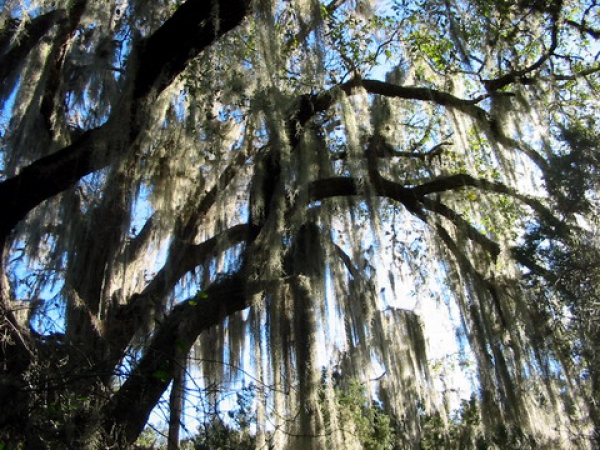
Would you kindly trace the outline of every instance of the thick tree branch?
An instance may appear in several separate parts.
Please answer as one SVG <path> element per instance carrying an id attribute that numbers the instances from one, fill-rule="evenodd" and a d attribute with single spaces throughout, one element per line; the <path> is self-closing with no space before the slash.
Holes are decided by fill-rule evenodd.
<path id="1" fill-rule="evenodd" d="M 553 215 L 551 211 L 537 200 L 516 192 L 503 184 L 475 178 L 465 174 L 458 174 L 430 181 L 421 185 L 409 188 L 377 176 L 378 180 L 372 183 L 372 187 L 377 195 L 400 202 L 410 211 L 419 217 L 424 218 L 422 210 L 423 207 L 449 219 L 459 228 L 467 232 L 467 237 L 480 245 L 491 255 L 495 258 L 499 253 L 499 246 L 477 230 L 454 211 L 442 204 L 426 197 L 429 194 L 461 189 L 467 187 L 473 187 L 486 191 L 510 196 L 530 207 L 542 218 L 553 226 L 560 230 L 566 231 L 565 225 Z M 313 201 L 320 201 L 330 197 L 359 195 L 361 191 L 359 183 L 354 179 L 346 177 L 336 177 L 326 179 L 314 180 L 309 187 L 309 198 Z"/>
<path id="2" fill-rule="evenodd" d="M 434 89 L 408 86 L 402 86 L 376 80 L 361 79 L 357 78 L 327 91 L 318 94 L 302 96 L 299 100 L 296 110 L 288 124 L 289 135 L 293 137 L 291 143 L 295 146 L 299 140 L 300 133 L 305 124 L 318 113 L 326 110 L 332 106 L 336 100 L 335 90 L 339 89 L 347 95 L 352 95 L 357 88 L 361 87 L 371 94 L 389 97 L 432 102 L 441 106 L 459 111 L 473 119 L 500 144 L 523 151 L 529 158 L 543 170 L 547 169 L 548 163 L 539 154 L 529 147 L 506 136 L 496 123 L 485 110 L 476 105 L 488 96 L 481 96 L 474 99 L 463 99 L 448 93 Z"/>
<path id="3" fill-rule="evenodd" d="M 547 80 L 568 81 L 577 80 L 577 79 L 586 77 L 594 74 L 600 72 L 600 66 L 595 66 L 579 71 L 575 72 L 571 74 L 553 74 L 548 77 L 539 77 L 543 80 Z"/>
<path id="4" fill-rule="evenodd" d="M 145 41 L 140 56 L 133 88 L 134 96 L 133 110 L 139 110 L 142 100 L 153 91 L 156 96 L 169 85 L 177 75 L 183 71 L 192 57 L 197 55 L 241 22 L 250 11 L 250 1 L 234 0 L 220 10 L 217 1 L 188 0 L 151 36 Z M 111 125 L 114 120 L 109 120 L 105 125 L 86 132 L 72 144 L 23 168 L 18 175 L 0 183 L 0 208 L 3 212 L 0 219 L 0 234 L 6 236 L 33 208 L 49 198 L 73 186 L 83 177 L 106 166 L 115 157 L 115 153 L 123 153 L 117 148 L 109 148 Z M 125 147 L 131 146 L 137 137 L 140 125 L 134 118 Z"/>
<path id="5" fill-rule="evenodd" d="M 244 280 L 240 273 L 235 276 L 218 281 L 205 290 L 207 298 L 203 300 L 194 297 L 176 306 L 166 318 L 153 338 L 146 352 L 123 385 L 104 409 L 102 416 L 104 420 L 103 427 L 107 435 L 117 436 L 121 444 L 131 444 L 141 432 L 152 410 L 172 380 L 176 366 L 176 362 L 173 356 L 180 352 L 187 354 L 200 333 L 220 323 L 227 316 L 244 309 L 248 306 Z"/>
<path id="6" fill-rule="evenodd" d="M 231 0 L 227 2 L 199 0 L 189 0 L 178 8 L 174 14 L 155 32 L 142 44 L 143 50 L 140 57 L 138 74 L 134 91 L 134 99 L 145 97 L 153 88 L 159 93 L 172 83 L 173 79 L 186 68 L 189 61 L 222 36 L 240 24 L 245 17 L 250 13 L 252 1 L 248 0 Z"/>
<path id="7" fill-rule="evenodd" d="M 363 87 L 368 93 L 403 99 L 428 101 L 449 108 L 459 111 L 475 120 L 490 136 L 498 142 L 510 148 L 520 149 L 535 163 L 542 169 L 547 169 L 547 162 L 532 149 L 515 141 L 507 136 L 485 110 L 476 104 L 487 97 L 483 96 L 468 100 L 456 97 L 448 93 L 429 88 L 409 87 L 373 80 L 355 80 L 340 87 L 349 95 L 357 86 Z"/>
<path id="8" fill-rule="evenodd" d="M 46 14 L 38 16 L 27 23 L 14 44 L 10 48 L 10 43 L 13 38 L 13 34 L 8 30 L 2 30 L 2 36 L 0 39 L 0 53 L 6 48 L 8 49 L 0 56 L 0 91 L 11 88 L 13 76 L 19 72 L 23 62 L 27 56 L 38 43 L 50 30 L 55 25 L 60 23 L 66 19 L 66 11 L 63 9 L 57 9 Z M 9 21 L 9 26 L 16 28 L 19 26 L 13 21 Z"/>
<path id="9" fill-rule="evenodd" d="M 345 93 L 349 89 L 359 86 L 363 88 L 368 92 L 372 94 L 376 94 L 388 97 L 400 98 L 410 100 L 420 100 L 435 103 L 441 106 L 453 108 L 478 119 L 486 116 L 486 112 L 475 105 L 475 101 L 460 98 L 448 93 L 431 88 L 426 88 L 407 86 L 402 86 L 376 80 L 363 79 L 354 81 L 342 87 Z"/>
<path id="10" fill-rule="evenodd" d="M 466 231 L 467 237 L 480 245 L 495 258 L 499 253 L 499 248 L 497 244 L 476 230 L 459 215 L 447 207 L 424 197 L 415 195 L 411 188 L 406 188 L 398 184 L 382 178 L 375 188 L 377 195 L 389 198 L 403 204 L 406 208 L 420 218 L 425 220 L 422 210 L 423 206 L 432 211 L 447 217 L 459 228 Z M 326 179 L 317 180 L 310 184 L 309 194 L 312 201 L 317 201 L 332 197 L 359 195 L 360 190 L 356 181 L 346 176 Z"/>
<path id="11" fill-rule="evenodd" d="M 431 102 L 442 106 L 454 108 L 478 120 L 487 121 L 487 113 L 475 104 L 481 100 L 466 100 L 436 89 L 406 86 L 402 86 L 377 80 L 363 79 L 358 78 L 342 84 L 330 90 L 317 94 L 301 96 L 288 126 L 289 134 L 298 137 L 298 133 L 306 123 L 318 113 L 326 110 L 332 106 L 336 100 L 335 90 L 340 90 L 347 95 L 352 95 L 357 88 L 364 88 L 368 93 L 390 97 Z"/>
<path id="12" fill-rule="evenodd" d="M 180 242 L 171 246 L 164 265 L 156 274 L 152 280 L 140 294 L 136 294 L 124 305 L 119 310 L 110 325 L 121 332 L 112 334 L 110 359 L 114 361 L 115 366 L 122 356 L 124 350 L 140 327 L 148 320 L 148 314 L 155 308 L 161 308 L 166 297 L 176 284 L 186 273 L 203 264 L 221 248 L 232 246 L 248 241 L 249 236 L 253 234 L 251 225 L 239 224 L 197 245 Z"/>
<path id="13" fill-rule="evenodd" d="M 114 155 L 109 150 L 109 124 L 93 129 L 86 132 L 72 144 L 59 151 L 41 159 L 22 169 L 19 174 L 0 183 L 0 208 L 2 212 L 0 219 L 0 234 L 5 236 L 35 207 L 47 199 L 73 186 L 83 177 L 106 166 Z"/>

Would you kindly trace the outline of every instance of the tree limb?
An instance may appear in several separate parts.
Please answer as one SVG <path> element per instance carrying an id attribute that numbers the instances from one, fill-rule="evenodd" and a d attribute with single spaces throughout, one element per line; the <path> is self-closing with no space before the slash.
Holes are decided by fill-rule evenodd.
<path id="1" fill-rule="evenodd" d="M 180 352 L 187 354 L 200 333 L 218 324 L 227 316 L 244 309 L 248 306 L 243 276 L 239 273 L 233 277 L 221 280 L 213 284 L 205 290 L 206 299 L 200 300 L 194 297 L 177 305 L 166 318 L 154 336 L 142 358 L 129 375 L 122 387 L 118 390 L 102 412 L 103 422 L 102 427 L 107 435 L 116 436 L 120 444 L 131 444 L 141 432 L 152 410 L 172 380 L 176 362 L 173 356 Z"/>
<path id="2" fill-rule="evenodd" d="M 489 181 L 484 179 L 479 179 L 467 174 L 457 174 L 439 178 L 411 188 L 414 194 L 420 198 L 425 195 L 452 190 L 456 190 L 465 187 L 474 187 L 484 191 L 507 195 L 516 199 L 530 207 L 535 211 L 550 224 L 560 230 L 564 229 L 565 225 L 546 207 L 538 200 L 520 193 L 502 183 Z"/>
<path id="3" fill-rule="evenodd" d="M 245 224 L 239 224 L 197 245 L 180 242 L 170 248 L 165 263 L 141 293 L 133 295 L 126 304 L 120 307 L 110 325 L 120 331 L 112 334 L 110 359 L 114 361 L 115 367 L 121 358 L 126 347 L 140 327 L 144 326 L 149 319 L 148 315 L 154 308 L 161 307 L 168 293 L 185 274 L 207 261 L 225 241 L 231 246 L 247 241 L 252 229 L 251 225 Z"/>
<path id="4" fill-rule="evenodd" d="M 231 29 L 240 24 L 250 11 L 250 2 L 246 0 L 231 1 L 223 11 L 218 9 L 219 2 L 207 2 L 200 0 L 188 0 L 152 35 L 143 42 L 133 88 L 134 94 L 133 111 L 139 110 L 143 99 L 152 92 L 157 95 L 169 85 L 177 75 L 183 71 L 192 57 L 200 53 Z M 116 154 L 126 153 L 137 137 L 140 130 L 139 118 L 133 118 L 125 148 L 107 148 L 112 124 L 116 120 L 114 115 L 106 124 L 86 132 L 72 144 L 23 168 L 18 175 L 0 183 L 0 207 L 3 211 L 0 221 L 0 234 L 5 236 L 37 205 L 74 185 L 83 177 L 104 167 L 112 161 Z"/>
<path id="5" fill-rule="evenodd" d="M 142 48 L 134 91 L 134 99 L 145 97 L 153 88 L 159 93 L 172 83 L 175 77 L 184 70 L 191 59 L 195 57 L 219 38 L 240 24 L 250 12 L 252 2 L 248 0 L 231 0 L 225 3 L 221 3 L 217 0 L 208 1 L 204 0 L 188 0 L 180 6 L 170 18 L 142 44 Z"/>
<path id="6" fill-rule="evenodd" d="M 0 92 L 11 88 L 14 75 L 18 74 L 23 62 L 27 56 L 38 43 L 50 30 L 55 25 L 66 19 L 66 11 L 63 9 L 57 9 L 34 18 L 24 26 L 24 30 L 20 34 L 14 45 L 10 48 L 10 42 L 13 37 L 9 30 L 3 30 L 0 42 L 0 53 L 4 48 L 8 48 L 0 57 Z M 9 25 L 12 29 L 18 27 L 14 21 L 9 21 Z"/>
<path id="7" fill-rule="evenodd" d="M 490 80 L 483 80 L 483 84 L 488 92 L 495 92 L 511 84 L 525 80 L 529 74 L 541 68 L 544 63 L 549 60 L 558 46 L 558 12 L 553 14 L 553 23 L 552 27 L 550 48 L 533 63 L 529 66 L 519 70 L 514 70 L 498 78 Z"/>

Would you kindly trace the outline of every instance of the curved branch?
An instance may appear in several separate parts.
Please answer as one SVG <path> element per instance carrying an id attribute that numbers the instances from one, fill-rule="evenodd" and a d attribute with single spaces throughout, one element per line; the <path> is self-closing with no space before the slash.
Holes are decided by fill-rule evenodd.
<path id="1" fill-rule="evenodd" d="M 134 104 L 130 111 L 140 110 L 141 101 L 153 91 L 156 96 L 169 85 L 177 75 L 185 69 L 190 59 L 204 50 L 230 30 L 241 23 L 250 11 L 250 2 L 246 0 L 236 0 L 228 3 L 224 11 L 219 10 L 219 1 L 188 0 L 152 35 L 144 41 L 140 54 L 134 86 Z M 114 159 L 115 154 L 123 154 L 123 146 L 110 145 L 110 131 L 121 108 L 115 108 L 115 113 L 105 125 L 88 131 L 70 145 L 23 168 L 18 175 L 0 183 L 0 237 L 4 238 L 35 206 L 73 186 L 83 177 L 105 167 Z M 135 140 L 140 130 L 137 117 L 131 120 L 130 131 L 118 133 L 129 137 L 125 144 L 125 153 Z"/>
<path id="2" fill-rule="evenodd" d="M 377 195 L 400 202 L 411 212 L 426 222 L 426 218 L 423 213 L 422 207 L 442 215 L 450 220 L 459 228 L 466 231 L 467 237 L 480 245 L 495 258 L 500 252 L 498 244 L 494 242 L 478 231 L 458 214 L 442 204 L 414 194 L 411 189 L 382 178 L 374 187 Z M 357 182 L 351 178 L 341 177 L 323 179 L 312 182 L 309 188 L 309 196 L 312 201 L 317 201 L 336 196 L 352 196 L 360 193 Z"/>
<path id="3" fill-rule="evenodd" d="M 223 4 L 216 0 L 211 1 L 201 0 L 188 0 L 180 6 L 168 20 L 142 44 L 142 49 L 134 94 L 134 98 L 138 99 L 147 95 L 151 90 L 156 89 L 156 93 L 160 93 L 171 84 L 175 77 L 184 70 L 189 62 L 217 39 L 240 24 L 245 17 L 250 13 L 252 1 L 248 0 L 231 0 Z"/>
<path id="4" fill-rule="evenodd" d="M 483 84 L 488 92 L 494 92 L 516 82 L 526 83 L 529 74 L 541 68 L 544 63 L 549 60 L 558 46 L 558 16 L 557 18 L 558 13 L 554 13 L 551 37 L 551 41 L 550 48 L 539 59 L 529 66 L 520 70 L 514 70 L 498 78 L 490 80 L 483 80 Z"/>
<path id="5" fill-rule="evenodd" d="M 558 74 L 554 74 L 551 76 L 551 80 L 562 81 L 571 81 L 586 77 L 594 74 L 600 72 L 600 66 L 596 66 L 576 72 L 569 75 L 563 74 L 562 75 Z M 540 79 L 545 80 L 550 79 L 545 77 L 540 77 Z"/>
<path id="6" fill-rule="evenodd" d="M 2 30 L 2 37 L 0 40 L 0 52 L 7 48 L 9 49 L 0 56 L 0 92 L 10 90 L 13 77 L 18 73 L 23 61 L 40 40 L 40 39 L 46 35 L 53 26 L 65 20 L 67 16 L 65 9 L 57 9 L 46 14 L 41 15 L 33 19 L 24 26 L 23 32 L 19 34 L 18 38 L 15 44 L 10 49 L 10 42 L 14 36 L 11 30 Z M 18 28 L 17 21 L 9 21 L 9 28 Z"/>
<path id="7" fill-rule="evenodd" d="M 476 105 L 490 95 L 486 95 L 471 99 L 463 99 L 442 91 L 430 88 L 402 86 L 382 81 L 356 78 L 327 91 L 311 95 L 304 95 L 299 98 L 296 106 L 287 124 L 288 133 L 293 149 L 298 144 L 300 135 L 303 128 L 315 115 L 328 109 L 336 102 L 336 90 L 340 90 L 347 95 L 352 95 L 357 88 L 362 88 L 371 94 L 403 99 L 427 101 L 462 112 L 473 119 L 500 144 L 520 150 L 545 172 L 548 165 L 545 159 L 533 149 L 526 145 L 518 142 L 505 135 L 498 125 L 485 110 Z"/>
<path id="8" fill-rule="evenodd" d="M 495 259 L 500 253 L 500 248 L 499 244 L 489 238 L 479 231 L 459 214 L 455 211 L 440 202 L 425 198 L 421 199 L 421 201 L 426 208 L 431 211 L 441 215 L 449 220 L 460 230 L 464 232 L 467 238 L 477 243 L 478 244 Z"/>
<path id="9" fill-rule="evenodd" d="M 0 235 L 5 236 L 35 207 L 46 200 L 73 186 L 83 177 L 106 166 L 114 156 L 113 152 L 118 149 L 109 149 L 110 135 L 110 128 L 107 124 L 86 132 L 70 145 L 57 152 L 38 160 L 22 169 L 19 174 L 0 183 L 0 208 L 3 212 L 0 216 Z"/>
<path id="10" fill-rule="evenodd" d="M 505 135 L 498 125 L 485 110 L 476 104 L 488 97 L 483 95 L 473 99 L 463 99 L 442 91 L 430 88 L 408 87 L 375 80 L 354 80 L 339 87 L 349 95 L 356 87 L 361 86 L 369 93 L 390 97 L 412 100 L 419 100 L 432 102 L 441 106 L 454 109 L 463 113 L 475 120 L 488 133 L 501 144 L 511 148 L 520 149 L 536 164 L 544 171 L 547 167 L 547 162 L 532 149 L 525 145 L 519 143 Z"/>
<path id="11" fill-rule="evenodd" d="M 137 295 L 124 309 L 136 309 L 140 311 L 145 310 L 147 306 L 155 306 L 157 302 L 165 297 L 185 274 L 204 263 L 226 242 L 230 247 L 246 241 L 251 232 L 252 226 L 247 224 L 240 224 L 232 227 L 216 236 L 196 245 L 179 242 L 171 246 L 165 263 L 141 294 Z"/>
<path id="12" fill-rule="evenodd" d="M 372 185 L 376 195 L 389 198 L 403 204 L 407 209 L 418 217 L 426 221 L 422 209 L 425 208 L 430 211 L 440 214 L 450 220 L 459 228 L 466 231 L 467 237 L 477 243 L 491 255 L 495 257 L 500 253 L 499 245 L 477 230 L 457 213 L 443 204 L 426 197 L 427 194 L 437 193 L 469 187 L 476 187 L 482 190 L 511 196 L 532 208 L 540 217 L 559 230 L 565 231 L 569 228 L 552 214 L 552 212 L 538 201 L 515 191 L 503 184 L 475 178 L 466 174 L 458 174 L 437 179 L 412 188 L 408 188 L 379 176 Z M 320 201 L 330 197 L 359 195 L 361 191 L 359 182 L 351 178 L 345 177 L 335 177 L 326 179 L 314 180 L 309 187 L 309 198 L 313 201 Z"/>
<path id="13" fill-rule="evenodd" d="M 132 371 L 123 385 L 102 411 L 103 422 L 102 426 L 107 436 L 117 436 L 121 445 L 130 444 L 139 436 L 152 410 L 172 380 L 177 362 L 173 356 L 179 353 L 187 354 L 200 333 L 218 324 L 226 317 L 248 306 L 244 280 L 241 274 L 213 284 L 205 290 L 206 299 L 200 300 L 194 297 L 177 305 L 165 319 L 149 345 L 147 350 L 137 365 Z"/>
<path id="14" fill-rule="evenodd" d="M 550 224 L 560 230 L 564 229 L 565 225 L 546 207 L 538 200 L 522 194 L 507 186 L 498 182 L 493 182 L 483 179 L 479 179 L 467 174 L 457 174 L 439 178 L 412 188 L 413 194 L 421 199 L 425 195 L 460 189 L 466 187 L 474 187 L 484 191 L 507 195 L 516 199 L 530 207 L 542 218 Z"/>
<path id="15" fill-rule="evenodd" d="M 363 79 L 353 81 L 341 86 L 345 93 L 359 86 L 365 89 L 368 93 L 381 95 L 388 97 L 400 98 L 410 100 L 420 100 L 435 103 L 441 106 L 454 108 L 478 119 L 487 115 L 485 111 L 475 105 L 476 101 L 459 98 L 449 93 L 431 88 L 427 88 L 408 86 L 402 86 L 377 80 Z"/>
<path id="16" fill-rule="evenodd" d="M 116 312 L 114 320 L 109 325 L 120 332 L 112 333 L 110 355 L 104 358 L 115 367 L 123 355 L 124 351 L 137 331 L 146 326 L 151 311 L 162 305 L 168 293 L 172 291 L 176 284 L 186 273 L 203 264 L 221 248 L 227 248 L 248 240 L 252 229 L 251 225 L 239 224 L 197 245 L 193 245 L 180 242 L 170 248 L 166 261 L 163 266 L 141 293 L 133 295 L 126 304 L 122 305 Z M 222 245 L 226 242 L 227 246 Z"/>
<path id="17" fill-rule="evenodd" d="M 289 136 L 298 136 L 298 133 L 307 122 L 318 113 L 326 110 L 332 106 L 336 99 L 336 91 L 340 90 L 347 95 L 352 95 L 357 88 L 362 88 L 371 94 L 410 100 L 428 101 L 442 106 L 456 109 L 484 123 L 489 123 L 487 112 L 476 105 L 481 99 L 463 99 L 448 93 L 431 88 L 403 86 L 377 80 L 355 78 L 327 91 L 316 94 L 300 96 L 294 111 L 288 124 Z"/>

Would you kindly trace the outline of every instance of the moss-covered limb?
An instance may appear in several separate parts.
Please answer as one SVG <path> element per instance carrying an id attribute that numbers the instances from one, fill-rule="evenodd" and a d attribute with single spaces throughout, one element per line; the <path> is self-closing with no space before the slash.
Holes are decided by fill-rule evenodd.
<path id="1" fill-rule="evenodd" d="M 422 198 L 420 201 L 425 208 L 442 216 L 449 220 L 455 225 L 458 230 L 465 233 L 466 237 L 480 245 L 493 259 L 497 258 L 500 253 L 500 245 L 496 242 L 490 239 L 479 231 L 459 214 L 455 211 L 442 203 L 438 201 L 426 198 Z"/>
<path id="2" fill-rule="evenodd" d="M 356 78 L 326 91 L 316 94 L 299 96 L 296 108 L 292 111 L 288 127 L 291 136 L 295 136 L 315 115 L 328 109 L 336 102 L 337 96 L 336 92 L 342 92 L 348 95 L 353 95 L 360 87 L 371 94 L 387 97 L 430 102 L 446 107 L 458 110 L 483 123 L 488 123 L 488 115 L 485 110 L 476 105 L 483 98 L 473 99 L 463 99 L 446 92 L 431 88 L 398 85 L 378 80 Z"/>
<path id="3" fill-rule="evenodd" d="M 57 9 L 36 17 L 24 25 L 23 31 L 19 33 L 18 39 L 15 39 L 15 34 L 14 30 L 18 29 L 20 25 L 18 20 L 8 20 L 8 26 L 0 32 L 0 93 L 10 90 L 18 74 L 24 60 L 44 36 L 50 31 L 52 27 L 64 21 L 67 16 L 67 11 L 63 9 Z"/>
<path id="4" fill-rule="evenodd" d="M 502 183 L 474 177 L 468 174 L 456 174 L 445 177 L 441 177 L 425 182 L 414 187 L 410 188 L 416 197 L 420 197 L 431 194 L 460 189 L 466 187 L 472 187 L 483 191 L 507 195 L 517 200 L 533 209 L 543 221 L 563 232 L 568 232 L 568 227 L 560 220 L 540 201 L 536 199 L 518 192 L 514 189 Z"/>
<path id="5" fill-rule="evenodd" d="M 341 88 L 346 92 L 357 87 L 361 87 L 371 94 L 381 95 L 386 97 L 399 98 L 409 100 L 417 100 L 435 103 L 441 106 L 453 108 L 479 120 L 486 117 L 487 113 L 483 109 L 476 105 L 474 101 L 469 99 L 463 99 L 446 92 L 431 88 L 416 87 L 410 86 L 403 86 L 377 80 L 361 79 L 344 84 Z"/>
<path id="6" fill-rule="evenodd" d="M 197 267 L 202 265 L 219 251 L 244 242 L 249 242 L 249 237 L 254 234 L 250 225 L 244 224 L 238 224 L 199 244 L 189 244 L 181 242 L 171 247 L 163 266 L 140 294 L 136 294 L 128 303 L 121 308 L 122 312 L 121 321 L 134 320 L 141 311 L 153 308 L 161 304 L 166 296 L 185 274 Z"/>
<path id="7" fill-rule="evenodd" d="M 457 213 L 441 203 L 427 198 L 422 195 L 416 195 L 412 188 L 407 188 L 401 185 L 379 177 L 378 182 L 372 184 L 378 196 L 386 197 L 401 203 L 418 217 L 427 221 L 423 213 L 423 208 L 437 213 L 452 221 L 459 229 L 465 231 L 468 238 L 479 244 L 494 258 L 500 253 L 499 245 L 478 231 Z M 316 201 L 330 197 L 359 195 L 358 183 L 352 179 L 344 177 L 337 177 L 328 179 L 317 180 L 311 183 L 309 190 L 311 200 Z"/>
<path id="8" fill-rule="evenodd" d="M 86 327 L 89 332 L 83 333 L 80 347 L 90 349 L 88 356 L 89 363 L 108 368 L 99 376 L 111 378 L 112 371 L 119 363 L 123 357 L 125 350 L 136 334 L 147 330 L 153 313 L 158 310 L 162 311 L 165 299 L 184 275 L 196 267 L 204 264 L 218 252 L 249 240 L 251 235 L 249 225 L 239 224 L 199 244 L 194 245 L 181 243 L 176 246 L 172 246 L 163 267 L 157 272 L 141 293 L 132 295 L 124 304 L 111 307 L 103 323 L 103 332 L 99 334 L 95 325 L 97 318 L 86 309 L 78 309 L 82 312 L 78 316 L 80 321 L 76 328 Z"/>
<path id="9" fill-rule="evenodd" d="M 352 92 L 359 86 L 363 88 L 369 93 L 393 98 L 399 98 L 409 100 L 418 100 L 435 103 L 441 106 L 459 111 L 474 120 L 493 140 L 506 147 L 520 150 L 544 171 L 548 166 L 547 161 L 533 149 L 524 143 L 516 141 L 508 136 L 504 132 L 486 110 L 477 105 L 486 96 L 480 96 L 473 99 L 466 99 L 460 98 L 446 92 L 430 88 L 403 86 L 376 80 L 358 79 L 344 84 L 339 88 L 348 94 Z"/>
<path id="10" fill-rule="evenodd" d="M 353 196 L 361 194 L 361 183 L 357 180 L 347 177 L 331 177 L 333 178 L 322 179 L 313 181 L 309 187 L 309 196 L 312 201 L 317 201 L 332 197 Z M 411 194 L 410 189 L 396 183 L 380 178 L 379 185 L 376 189 L 376 194 L 385 197 L 395 200 L 403 204 L 410 210 L 418 209 L 417 198 Z"/>
<path id="11" fill-rule="evenodd" d="M 464 99 L 438 89 L 407 86 L 402 86 L 383 81 L 357 78 L 342 84 L 332 89 L 317 94 L 300 96 L 295 110 L 292 111 L 288 124 L 288 130 L 293 148 L 298 144 L 301 131 L 308 121 L 312 119 L 315 115 L 328 109 L 336 103 L 336 91 L 340 91 L 348 95 L 353 95 L 359 87 L 371 94 L 386 97 L 429 102 L 448 108 L 459 111 L 473 119 L 493 140 L 506 147 L 520 150 L 545 172 L 548 168 L 548 162 L 532 148 L 523 142 L 519 142 L 507 136 L 503 130 L 499 128 L 495 120 L 482 107 L 476 105 L 488 96 L 482 96 L 472 99 Z M 435 157 L 440 147 L 435 147 L 431 153 L 427 153 L 424 157 Z"/>
<path id="12" fill-rule="evenodd" d="M 7 236 L 22 219 L 35 207 L 44 201 L 75 185 L 82 177 L 106 166 L 114 156 L 106 149 L 108 142 L 106 132 L 109 128 L 105 125 L 86 132 L 78 139 L 68 146 L 57 152 L 42 158 L 23 168 L 19 174 L 0 183 L 0 207 L 3 212 L 0 219 L 0 234 Z"/>
<path id="13" fill-rule="evenodd" d="M 183 208 L 183 210 L 190 213 L 184 220 L 178 221 L 175 228 L 175 232 L 177 239 L 186 242 L 191 242 L 194 238 L 200 225 L 210 210 L 215 204 L 220 194 L 235 178 L 239 173 L 243 165 L 252 157 L 257 155 L 261 149 L 253 146 L 250 144 L 238 152 L 230 163 L 223 169 L 214 185 L 207 192 L 203 186 L 197 189 L 201 192 L 192 194 L 189 200 Z"/>
<path id="14" fill-rule="evenodd" d="M 452 144 L 451 142 L 445 141 L 435 145 L 428 150 L 420 152 L 416 151 L 402 151 L 394 149 L 392 146 L 380 140 L 378 141 L 374 149 L 378 157 L 383 158 L 395 157 L 419 159 L 426 162 L 430 162 L 435 159 L 440 158 L 444 151 L 444 147 Z M 417 148 L 417 144 L 413 147 Z"/>
<path id="15" fill-rule="evenodd" d="M 114 110 L 113 115 L 104 125 L 86 132 L 68 146 L 23 168 L 19 174 L 0 183 L 0 207 L 3 211 L 0 221 L 0 233 L 7 235 L 35 206 L 73 186 L 84 176 L 101 169 L 128 153 L 130 147 L 138 137 L 142 124 L 137 123 L 142 117 L 120 117 L 128 109 L 136 116 L 141 114 L 143 102 L 152 91 L 155 97 L 169 85 L 186 67 L 192 56 L 197 55 L 235 26 L 239 25 L 249 12 L 249 2 L 241 0 L 228 6 L 220 15 L 220 26 L 216 30 L 213 16 L 215 4 L 196 0 L 187 0 L 169 20 L 145 41 L 139 57 L 132 88 L 134 95 L 133 104 L 124 104 Z M 129 123 L 129 130 L 114 132 L 114 123 Z M 118 145 L 114 142 L 115 134 L 127 137 L 124 142 L 119 139 Z"/>
<path id="16" fill-rule="evenodd" d="M 239 25 L 251 11 L 252 2 L 247 0 L 238 0 L 230 1 L 225 5 L 217 1 L 189 0 L 177 8 L 174 14 L 156 31 L 141 44 L 142 48 L 134 91 L 134 98 L 138 99 L 146 96 L 151 90 L 155 89 L 157 93 L 161 92 L 172 83 L 175 77 L 185 69 L 189 61 L 226 33 Z"/>
<path id="17" fill-rule="evenodd" d="M 204 291 L 206 298 L 199 300 L 195 297 L 179 304 L 168 314 L 136 366 L 129 375 L 126 381 L 116 393 L 101 413 L 103 420 L 101 426 L 105 435 L 122 445 L 131 445 L 141 432 L 152 410 L 173 379 L 176 360 L 173 357 L 179 353 L 187 354 L 200 333 L 220 323 L 225 317 L 243 309 L 248 306 L 243 275 L 238 275 L 215 282 Z"/>

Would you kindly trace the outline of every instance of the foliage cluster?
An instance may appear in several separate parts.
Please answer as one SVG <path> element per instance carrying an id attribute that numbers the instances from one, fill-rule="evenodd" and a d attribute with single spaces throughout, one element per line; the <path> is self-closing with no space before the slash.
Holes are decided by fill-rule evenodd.
<path id="1" fill-rule="evenodd" d="M 33 450 L 52 448 L 129 448 L 157 408 L 167 404 L 171 445 L 178 440 L 186 398 L 202 398 L 214 406 L 190 446 L 203 447 L 345 448 L 543 446 L 596 448 L 600 426 L 600 222 L 599 74 L 600 8 L 596 0 L 326 0 L 5 0 L 0 17 L 0 400 L 0 442 Z M 471 355 L 470 378 L 478 395 L 452 416 L 438 400 L 440 373 L 431 373 L 426 334 L 435 335 L 440 314 L 448 317 L 462 353 Z M 252 378 L 262 391 L 241 391 L 231 417 L 217 411 L 218 395 Z M 344 381 L 322 380 L 322 360 L 346 374 Z M 384 373 L 374 396 L 368 386 L 374 372 Z"/>

